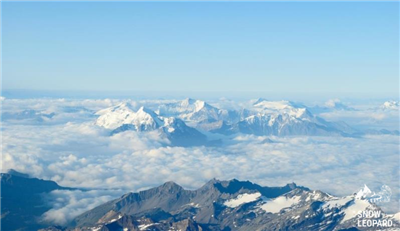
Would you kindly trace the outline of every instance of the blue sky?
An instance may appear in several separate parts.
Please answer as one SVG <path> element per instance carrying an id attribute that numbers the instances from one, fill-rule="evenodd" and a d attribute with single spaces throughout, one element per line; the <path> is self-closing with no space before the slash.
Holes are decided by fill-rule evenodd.
<path id="1" fill-rule="evenodd" d="M 231 93 L 254 92 L 280 93 L 349 96 L 357 95 L 394 97 L 399 94 L 399 3 L 395 2 L 335 2 L 326 3 L 318 2 L 260 2 L 256 3 L 232 2 L 167 2 L 74 2 L 3 2 L 2 6 L 3 90 L 18 89 L 66 91 L 106 91 L 227 92 Z"/>

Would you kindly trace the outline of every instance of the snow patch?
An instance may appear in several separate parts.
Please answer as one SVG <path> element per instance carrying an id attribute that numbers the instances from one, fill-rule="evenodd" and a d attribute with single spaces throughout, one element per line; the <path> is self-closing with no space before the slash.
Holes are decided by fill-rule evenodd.
<path id="1" fill-rule="evenodd" d="M 370 205 L 368 201 L 364 200 L 358 200 L 356 199 L 344 210 L 345 216 L 341 222 L 342 223 L 353 218 L 361 211 L 363 211 L 367 209 Z"/>
<path id="2" fill-rule="evenodd" d="M 149 224 L 140 225 L 137 227 L 141 230 L 145 230 L 150 227 L 155 225 L 159 223 L 153 223 Z"/>
<path id="3" fill-rule="evenodd" d="M 118 218 L 113 219 L 107 222 L 106 224 L 109 224 L 118 220 L 122 218 L 122 215 L 118 215 Z"/>
<path id="4" fill-rule="evenodd" d="M 400 212 L 398 213 L 397 213 L 393 215 L 393 219 L 394 219 L 398 222 L 400 222 Z"/>
<path id="5" fill-rule="evenodd" d="M 266 201 L 268 202 L 259 207 L 267 212 L 276 213 L 277 213 L 283 209 L 286 208 L 290 207 L 300 202 L 300 198 L 299 196 L 295 196 L 291 198 L 287 198 L 286 196 L 281 196 L 279 197 L 274 199 L 270 201 Z"/>
<path id="6" fill-rule="evenodd" d="M 257 192 L 258 193 L 248 194 L 246 193 L 238 195 L 235 199 L 232 199 L 224 202 L 224 205 L 228 207 L 235 208 L 243 204 L 251 202 L 258 200 L 261 196 L 261 193 Z"/>
<path id="7" fill-rule="evenodd" d="M 325 210 L 334 208 L 338 208 L 342 207 L 352 200 L 354 198 L 350 197 L 345 197 L 341 198 L 336 198 L 326 202 L 322 205 L 322 209 Z"/>

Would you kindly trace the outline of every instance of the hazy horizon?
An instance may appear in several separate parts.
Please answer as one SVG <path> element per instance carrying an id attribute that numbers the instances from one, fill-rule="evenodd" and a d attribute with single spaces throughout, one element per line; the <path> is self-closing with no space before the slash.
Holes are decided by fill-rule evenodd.
<path id="1" fill-rule="evenodd" d="M 311 102 L 320 103 L 332 99 L 336 99 L 345 100 L 353 102 L 380 102 L 390 100 L 399 100 L 399 94 L 395 94 L 371 95 L 366 93 L 364 94 L 346 94 L 324 93 L 326 94 L 311 92 L 292 93 L 288 92 L 268 92 L 224 91 L 142 91 L 138 90 L 122 91 L 103 91 L 65 90 L 40 90 L 18 89 L 10 89 L 12 90 L 3 89 L 0 96 L 11 99 L 47 98 L 85 99 L 103 99 L 107 98 L 114 99 L 134 99 L 138 100 L 143 99 L 181 99 L 190 98 L 208 100 L 214 100 L 224 98 L 235 100 L 247 100 L 251 99 L 264 98 L 272 100 L 287 100 L 303 102 Z"/>

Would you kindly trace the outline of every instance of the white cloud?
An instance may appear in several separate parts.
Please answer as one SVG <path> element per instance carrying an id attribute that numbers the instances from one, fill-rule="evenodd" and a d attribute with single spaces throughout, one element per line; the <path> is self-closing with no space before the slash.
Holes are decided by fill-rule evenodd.
<path id="1" fill-rule="evenodd" d="M 53 190 L 47 197 L 49 205 L 54 207 L 42 215 L 41 222 L 59 225 L 64 225 L 75 217 L 90 209 L 91 209 L 103 203 L 107 202 L 120 196 L 124 192 L 120 190 L 89 190 L 91 191 L 73 190 L 70 191 L 66 190 Z"/>

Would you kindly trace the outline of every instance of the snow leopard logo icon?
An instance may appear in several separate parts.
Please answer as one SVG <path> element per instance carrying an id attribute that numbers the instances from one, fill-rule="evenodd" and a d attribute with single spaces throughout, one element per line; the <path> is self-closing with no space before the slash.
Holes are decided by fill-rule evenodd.
<path id="1" fill-rule="evenodd" d="M 392 192 L 389 186 L 385 185 L 382 185 L 380 191 L 376 192 L 371 191 L 366 184 L 364 187 L 357 192 L 355 196 L 356 199 L 360 199 L 367 200 L 372 203 L 378 204 L 379 203 L 383 203 L 390 202 L 390 197 L 391 199 Z"/>

